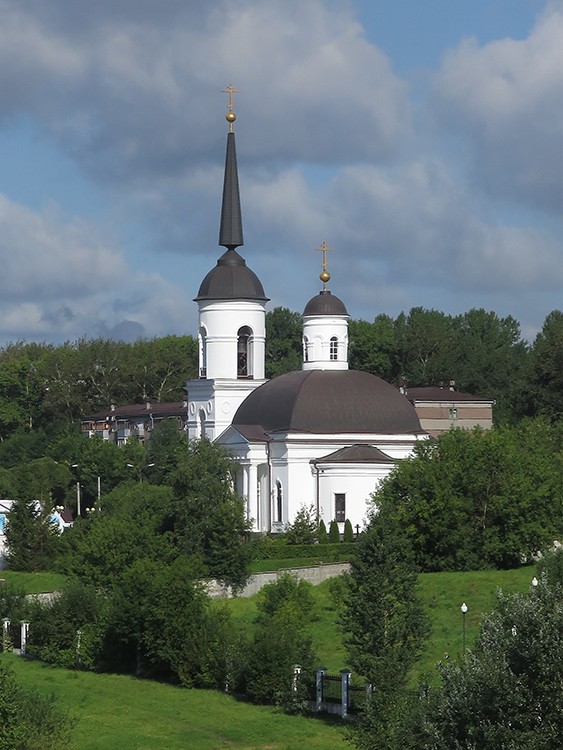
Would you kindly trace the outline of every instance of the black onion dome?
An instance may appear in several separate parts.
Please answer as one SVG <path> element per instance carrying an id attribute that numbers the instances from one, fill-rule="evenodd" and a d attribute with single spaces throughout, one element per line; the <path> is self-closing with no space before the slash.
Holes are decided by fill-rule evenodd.
<path id="1" fill-rule="evenodd" d="M 365 372 L 351 370 L 337 371 L 310 370 L 286 373 L 273 379 L 259 387 L 248 396 L 236 412 L 232 424 L 243 432 L 254 426 L 260 426 L 264 432 L 279 432 L 292 431 L 322 434 L 358 433 L 407 434 L 423 432 L 417 415 L 413 406 L 398 390 L 380 378 Z"/>
<path id="2" fill-rule="evenodd" d="M 244 259 L 233 249 L 228 249 L 219 259 L 216 266 L 206 275 L 201 284 L 195 302 L 207 299 L 239 299 L 268 301 L 261 282 L 253 271 L 247 267 Z"/>
<path id="3" fill-rule="evenodd" d="M 327 290 L 323 290 L 309 301 L 304 309 L 303 316 L 311 316 L 324 315 L 328 316 L 337 315 L 349 315 L 344 304 L 339 298 L 333 295 Z"/>

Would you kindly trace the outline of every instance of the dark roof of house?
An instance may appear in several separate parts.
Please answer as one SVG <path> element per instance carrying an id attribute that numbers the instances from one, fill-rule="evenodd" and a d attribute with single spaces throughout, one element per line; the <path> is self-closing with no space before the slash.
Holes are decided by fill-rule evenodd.
<path id="1" fill-rule="evenodd" d="M 430 386 L 428 387 L 418 387 L 406 389 L 405 394 L 406 398 L 410 401 L 456 401 L 493 402 L 493 399 L 487 398 L 436 386 Z"/>
<path id="2" fill-rule="evenodd" d="M 355 444 L 356 445 L 347 446 L 321 458 L 310 461 L 314 464 L 343 463 L 374 463 L 379 464 L 383 463 L 387 464 L 392 463 L 396 463 L 396 460 L 386 454 L 375 446 Z"/>
<path id="3" fill-rule="evenodd" d="M 247 429 L 251 426 L 258 427 L 264 432 L 299 432 L 321 434 L 363 433 L 398 434 L 423 432 L 417 415 L 412 405 L 398 390 L 379 378 L 366 372 L 347 370 L 309 370 L 286 373 L 260 386 L 248 396 L 238 409 L 231 424 L 238 430 Z"/>
<path id="4" fill-rule="evenodd" d="M 73 516 L 72 512 L 70 508 L 64 507 L 62 511 L 60 511 L 60 514 L 64 522 L 69 523 L 73 522 Z"/>
<path id="5" fill-rule="evenodd" d="M 120 419 L 149 417 L 150 414 L 154 418 L 163 418 L 175 416 L 183 416 L 187 414 L 187 406 L 185 401 L 178 402 L 149 403 L 148 408 L 146 403 L 121 406 L 115 406 L 112 410 L 111 406 L 104 410 L 88 415 L 82 416 L 82 421 L 97 420 L 104 420 L 108 418 L 113 418 Z"/>
<path id="6" fill-rule="evenodd" d="M 347 310 L 343 302 L 337 297 L 331 294 L 330 290 L 323 290 L 309 301 L 304 309 L 303 316 L 324 315 L 344 315 L 348 316 Z"/>
<path id="7" fill-rule="evenodd" d="M 201 284 L 195 301 L 210 299 L 218 300 L 227 299 L 239 299 L 262 300 L 267 301 L 262 284 L 254 272 L 246 266 L 245 260 L 233 249 L 228 249 L 219 259 L 216 266 L 206 275 Z"/>

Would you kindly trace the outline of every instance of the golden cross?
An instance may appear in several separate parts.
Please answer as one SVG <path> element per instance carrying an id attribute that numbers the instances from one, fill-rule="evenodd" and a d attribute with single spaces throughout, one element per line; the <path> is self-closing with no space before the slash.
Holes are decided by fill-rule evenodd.
<path id="1" fill-rule="evenodd" d="M 326 284 L 330 279 L 330 275 L 327 270 L 326 253 L 335 249 L 328 247 L 327 242 L 323 241 L 320 248 L 315 248 L 315 251 L 322 252 L 323 256 L 322 273 L 320 274 L 320 278 L 323 283 L 323 291 L 326 291 Z"/>
<path id="2" fill-rule="evenodd" d="M 230 123 L 230 132 L 233 132 L 233 124 L 236 118 L 236 116 L 233 110 L 233 94 L 241 92 L 237 90 L 235 90 L 231 82 L 226 89 L 221 92 L 229 94 L 229 99 L 228 112 L 226 116 L 227 121 Z"/>

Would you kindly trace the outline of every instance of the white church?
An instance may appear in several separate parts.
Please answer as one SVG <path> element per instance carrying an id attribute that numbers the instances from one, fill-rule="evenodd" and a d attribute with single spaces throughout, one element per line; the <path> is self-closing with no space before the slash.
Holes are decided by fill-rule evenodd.
<path id="1" fill-rule="evenodd" d="M 427 437 L 413 406 L 401 392 L 375 375 L 348 369 L 348 313 L 343 302 L 326 287 L 331 278 L 326 269 L 326 246 L 323 242 L 322 290 L 305 304 L 303 315 L 303 369 L 265 380 L 265 320 L 267 299 L 261 282 L 236 249 L 244 245 L 233 124 L 236 118 L 230 104 L 227 119 L 229 123 L 219 242 L 226 250 L 203 280 L 196 298 L 199 314 L 199 379 L 188 381 L 187 430 L 190 438 L 206 437 L 227 448 L 241 466 L 237 482 L 255 531 L 281 531 L 303 506 L 311 507 L 327 525 L 334 519 L 342 526 L 348 518 L 354 527 L 365 520 L 368 498 L 398 461 L 410 455 L 416 442 Z"/>

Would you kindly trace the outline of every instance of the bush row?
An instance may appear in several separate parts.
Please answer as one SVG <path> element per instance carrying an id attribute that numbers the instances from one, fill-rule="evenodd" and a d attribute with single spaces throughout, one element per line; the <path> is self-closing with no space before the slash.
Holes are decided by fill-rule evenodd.
<path id="1" fill-rule="evenodd" d="M 280 560 L 296 558 L 303 558 L 321 560 L 327 562 L 345 559 L 353 554 L 356 545 L 350 542 L 319 544 L 289 544 L 284 540 L 273 540 L 269 539 L 256 541 L 253 553 L 253 560 Z"/>

